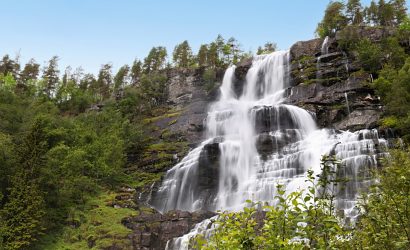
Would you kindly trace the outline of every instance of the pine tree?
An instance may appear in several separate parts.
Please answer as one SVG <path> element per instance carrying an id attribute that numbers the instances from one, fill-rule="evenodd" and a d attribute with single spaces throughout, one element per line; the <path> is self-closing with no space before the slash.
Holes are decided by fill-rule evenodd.
<path id="1" fill-rule="evenodd" d="M 385 26 L 392 26 L 394 23 L 394 11 L 393 6 L 389 3 L 387 3 L 383 0 L 379 0 L 378 5 L 378 16 L 380 25 Z"/>
<path id="2" fill-rule="evenodd" d="M 98 90 L 98 97 L 101 101 L 102 100 L 109 98 L 111 93 L 111 89 L 113 84 L 113 79 L 111 71 L 112 69 L 112 65 L 110 64 L 103 64 L 99 72 L 97 82 L 96 82 Z"/>
<path id="3" fill-rule="evenodd" d="M 360 0 L 348 0 L 347 4 L 346 5 L 346 13 L 349 23 L 352 24 L 357 25 L 362 23 L 363 21 L 363 10 Z"/>
<path id="4" fill-rule="evenodd" d="M 40 64 L 36 63 L 37 62 L 33 59 L 30 59 L 25 65 L 23 70 L 22 70 L 20 75 L 20 79 L 23 84 L 28 82 L 30 80 L 36 80 L 39 74 L 40 66 Z"/>
<path id="5" fill-rule="evenodd" d="M 333 35 L 339 30 L 343 29 L 347 24 L 347 18 L 343 15 L 344 7 L 345 7 L 343 3 L 338 1 L 334 1 L 336 2 L 330 2 L 325 11 L 325 14 L 322 20 L 318 25 L 316 32 L 320 37 L 323 37 Z"/>
<path id="6" fill-rule="evenodd" d="M 217 67 L 219 64 L 218 51 L 218 47 L 216 43 L 212 42 L 209 47 L 207 57 L 207 61 L 209 66 L 213 68 Z"/>
<path id="7" fill-rule="evenodd" d="M 208 53 L 208 46 L 206 44 L 202 44 L 199 49 L 198 54 L 196 58 L 197 62 L 199 67 L 204 67 L 208 65 L 208 61 L 207 57 Z"/>
<path id="8" fill-rule="evenodd" d="M 28 176 L 28 174 L 24 172 L 19 172 L 14 176 L 13 176 L 9 190 L 8 202 L 5 204 L 4 208 L 0 210 L 0 221 L 2 221 L 0 228 L 0 236 L 1 238 L 0 249 L 27 249 L 32 243 L 38 239 L 44 229 L 43 224 L 45 213 L 45 205 L 43 195 L 39 188 L 38 184 Z"/>
<path id="9" fill-rule="evenodd" d="M 40 185 L 44 177 L 45 155 L 48 150 L 48 138 L 46 129 L 50 121 L 45 116 L 40 116 L 35 119 L 28 132 L 17 149 L 17 154 L 18 162 L 8 190 L 9 194 L 6 198 L 6 202 L 4 206 L 0 211 L 0 219 L 2 222 L 0 225 L 0 232 L 2 247 L 6 249 L 27 249 L 38 237 L 44 229 L 44 225 L 46 210 L 45 198 L 46 196 Z"/>
<path id="10" fill-rule="evenodd" d="M 140 60 L 135 59 L 131 68 L 130 73 L 131 81 L 131 85 L 133 85 L 133 86 L 137 85 L 140 79 L 142 72 L 142 64 Z"/>
<path id="11" fill-rule="evenodd" d="M 186 40 L 179 44 L 175 47 L 175 48 L 173 52 L 173 60 L 176 66 L 179 67 L 187 68 L 188 67 L 192 64 L 192 61 L 193 57 L 191 48 L 187 40 Z"/>
<path id="12" fill-rule="evenodd" d="M 49 61 L 47 66 L 44 68 L 42 77 L 45 82 L 45 85 L 43 90 L 44 92 L 49 98 L 53 97 L 56 87 L 57 84 L 59 80 L 59 76 L 58 63 L 59 58 L 57 56 L 53 56 Z"/>
<path id="13" fill-rule="evenodd" d="M 80 84 L 80 89 L 84 91 L 86 90 L 90 90 L 94 95 L 96 95 L 98 87 L 97 86 L 97 81 L 94 76 L 93 74 L 87 73 L 89 74 L 85 74 L 83 78 L 81 79 Z"/>
<path id="14" fill-rule="evenodd" d="M 391 3 L 392 6 L 394 10 L 394 21 L 396 26 L 400 25 L 406 18 L 407 17 L 407 13 L 406 0 L 392 0 Z"/>
<path id="15" fill-rule="evenodd" d="M 124 88 L 127 83 L 128 79 L 128 74 L 130 69 L 128 65 L 123 65 L 118 71 L 114 78 L 114 90 L 113 92 L 114 96 L 117 96 L 120 90 Z"/>
<path id="16" fill-rule="evenodd" d="M 256 54 L 258 55 L 271 53 L 275 51 L 276 51 L 277 47 L 276 43 L 272 42 L 266 42 L 263 48 L 260 45 L 258 48 Z"/>
<path id="17" fill-rule="evenodd" d="M 380 24 L 379 20 L 378 11 L 378 7 L 375 1 L 373 0 L 372 0 L 370 4 L 370 6 L 365 9 L 367 23 L 373 25 L 378 25 Z"/>
<path id="18" fill-rule="evenodd" d="M 15 60 L 12 59 L 8 56 L 10 55 L 5 55 L 0 62 L 0 74 L 3 74 L 5 77 L 7 74 L 11 74 L 14 78 L 14 79 L 18 79 L 18 77 L 20 69 L 20 64 L 19 64 L 17 59 Z"/>
<path id="19" fill-rule="evenodd" d="M 160 70 L 164 68 L 166 64 L 167 52 L 165 47 L 159 46 L 157 47 L 153 47 L 150 51 L 148 55 L 144 60 L 143 68 L 143 72 L 146 74 Z"/>

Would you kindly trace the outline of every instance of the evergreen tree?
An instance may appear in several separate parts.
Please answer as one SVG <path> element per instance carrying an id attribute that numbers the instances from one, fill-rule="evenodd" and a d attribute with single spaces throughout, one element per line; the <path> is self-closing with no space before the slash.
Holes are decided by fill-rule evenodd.
<path id="1" fill-rule="evenodd" d="M 56 86 L 59 80 L 59 76 L 58 63 L 59 58 L 57 56 L 53 56 L 49 61 L 47 66 L 44 68 L 42 77 L 44 81 L 44 87 L 43 91 L 49 98 L 53 97 Z"/>
<path id="2" fill-rule="evenodd" d="M 190 66 L 192 63 L 192 61 L 193 57 L 191 48 L 187 40 L 186 40 L 179 44 L 175 47 L 175 48 L 173 52 L 173 60 L 176 66 L 178 67 L 182 67 L 186 68 Z"/>
<path id="3" fill-rule="evenodd" d="M 120 90 L 124 88 L 127 83 L 128 79 L 128 74 L 130 69 L 128 65 L 123 65 L 118 71 L 114 78 L 114 90 L 113 92 L 114 96 L 117 96 Z"/>
<path id="4" fill-rule="evenodd" d="M 216 43 L 214 42 L 212 42 L 209 46 L 207 57 L 207 61 L 208 65 L 209 66 L 213 68 L 217 67 L 219 63 L 218 52 L 218 47 Z"/>
<path id="5" fill-rule="evenodd" d="M 256 54 L 258 55 L 271 53 L 275 51 L 276 51 L 277 47 L 276 43 L 272 42 L 266 42 L 263 48 L 260 46 L 259 46 L 257 51 Z"/>
<path id="6" fill-rule="evenodd" d="M 47 118 L 41 116 L 35 119 L 30 129 L 19 146 L 17 152 L 18 163 L 15 172 L 12 177 L 5 204 L 0 213 L 0 218 L 2 222 L 0 226 L 0 231 L 1 241 L 5 249 L 26 249 L 32 242 L 36 241 L 38 237 L 44 229 L 44 224 L 46 211 L 45 194 L 40 185 L 46 183 L 44 171 L 45 161 L 45 155 L 48 149 L 48 139 L 46 129 L 48 122 Z"/>
<path id="7" fill-rule="evenodd" d="M 20 65 L 18 62 L 18 60 L 14 60 L 9 57 L 9 55 L 5 55 L 0 62 L 0 74 L 3 74 L 5 77 L 7 74 L 11 74 L 14 78 L 15 79 L 17 79 L 19 74 L 20 69 Z"/>
<path id="8" fill-rule="evenodd" d="M 0 221 L 2 221 L 0 228 L 0 249 L 26 249 L 34 242 L 35 242 L 44 230 L 43 224 L 45 213 L 46 215 L 43 195 L 39 188 L 38 184 L 28 176 L 28 174 L 24 172 L 19 172 L 12 178 L 9 192 L 8 201 L 0 212 Z"/>
<path id="9" fill-rule="evenodd" d="M 217 39 L 216 37 L 214 44 L 215 42 L 217 53 L 217 66 L 221 66 L 222 65 L 218 65 L 222 62 L 224 54 L 225 40 L 220 33 L 219 35 L 218 33 Z"/>
<path id="10" fill-rule="evenodd" d="M 81 78 L 80 85 L 80 89 L 84 91 L 86 90 L 90 90 L 91 92 L 96 93 L 98 88 L 97 87 L 97 81 L 94 76 L 93 74 L 87 73 L 89 74 L 85 74 L 83 78 Z"/>
<path id="11" fill-rule="evenodd" d="M 98 90 L 98 97 L 101 101 L 102 100 L 109 98 L 111 93 L 111 89 L 113 84 L 113 79 L 111 71 L 112 69 L 112 65 L 110 64 L 103 64 L 99 72 L 97 82 L 96 82 Z"/>
<path id="12" fill-rule="evenodd" d="M 140 60 L 135 59 L 131 68 L 130 73 L 131 81 L 131 85 L 133 85 L 133 86 L 137 85 L 140 79 L 142 72 L 142 64 Z"/>
<path id="13" fill-rule="evenodd" d="M 396 26 L 400 25 L 406 18 L 407 17 L 407 13 L 406 0 L 392 0 L 391 3 L 392 6 L 394 10 L 394 21 Z"/>
<path id="14" fill-rule="evenodd" d="M 36 63 L 36 61 L 34 59 L 30 59 L 25 65 L 23 70 L 21 72 L 20 77 L 21 83 L 26 83 L 31 80 L 36 80 L 39 74 L 40 66 L 40 64 Z"/>
<path id="15" fill-rule="evenodd" d="M 362 23 L 363 21 L 363 10 L 360 0 L 348 0 L 347 4 L 346 5 L 346 15 L 349 22 L 351 24 L 357 25 Z"/>
<path id="16" fill-rule="evenodd" d="M 153 47 L 146 58 L 144 60 L 143 68 L 143 72 L 146 74 L 160 70 L 164 68 L 166 64 L 167 52 L 165 47 L 159 46 L 157 47 Z"/>
<path id="17" fill-rule="evenodd" d="M 320 37 L 323 37 L 333 35 L 339 30 L 343 29 L 347 24 L 347 18 L 343 15 L 344 7 L 345 7 L 343 3 L 338 1 L 334 1 L 336 2 L 330 2 L 325 11 L 325 14 L 322 20 L 318 25 L 316 32 Z"/>
<path id="18" fill-rule="evenodd" d="M 392 26 L 394 23 L 394 9 L 392 5 L 392 4 L 384 2 L 386 1 L 384 0 L 379 0 L 378 5 L 378 12 L 379 24 L 383 26 Z"/>
<path id="19" fill-rule="evenodd" d="M 369 7 L 368 6 L 365 10 L 366 15 L 367 23 L 373 25 L 378 25 L 380 24 L 379 20 L 378 11 L 378 7 L 375 1 L 373 0 L 372 0 Z"/>
<path id="20" fill-rule="evenodd" d="M 199 49 L 198 54 L 196 58 L 197 62 L 199 67 L 204 67 L 208 65 L 208 59 L 207 61 L 208 51 L 208 46 L 206 44 L 202 44 Z"/>

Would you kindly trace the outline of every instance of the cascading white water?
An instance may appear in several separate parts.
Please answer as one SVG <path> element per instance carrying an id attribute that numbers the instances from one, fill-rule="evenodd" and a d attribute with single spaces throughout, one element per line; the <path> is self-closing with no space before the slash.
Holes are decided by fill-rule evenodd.
<path id="1" fill-rule="evenodd" d="M 354 204 L 356 196 L 361 189 L 368 186 L 369 180 L 367 175 L 368 169 L 377 165 L 376 159 L 387 145 L 386 141 L 378 138 L 377 130 L 366 130 L 353 133 L 317 128 L 314 118 L 308 111 L 295 106 L 283 104 L 285 99 L 284 92 L 288 87 L 289 55 L 288 51 L 280 51 L 267 55 L 255 57 L 246 77 L 246 82 L 242 93 L 235 93 L 233 87 L 235 66 L 227 69 L 220 90 L 221 94 L 219 100 L 210 106 L 206 122 L 207 132 L 207 139 L 191 152 L 178 164 L 168 171 L 152 205 L 163 212 L 175 209 L 193 211 L 203 209 L 216 211 L 221 210 L 237 211 L 246 206 L 246 200 L 272 202 L 275 192 L 275 186 L 279 183 L 285 184 L 288 192 L 306 188 L 306 174 L 308 169 L 313 169 L 316 174 L 320 174 L 320 160 L 323 155 L 332 153 L 344 163 L 341 174 L 352 179 L 343 190 L 339 190 L 337 205 L 348 216 L 355 217 Z M 185 236 L 173 241 L 172 249 L 185 249 L 189 237 Z M 217 155 L 216 168 L 208 157 L 210 151 Z M 203 230 L 204 224 L 197 227 L 196 231 Z"/>
<path id="2" fill-rule="evenodd" d="M 350 114 L 350 109 L 349 105 L 348 96 L 347 92 L 344 92 L 345 102 L 346 102 L 346 106 L 348 113 L 349 116 Z"/>
<path id="3" fill-rule="evenodd" d="M 327 35 L 324 39 L 324 40 L 321 47 L 321 54 L 323 55 L 328 54 L 329 42 L 329 38 Z"/>

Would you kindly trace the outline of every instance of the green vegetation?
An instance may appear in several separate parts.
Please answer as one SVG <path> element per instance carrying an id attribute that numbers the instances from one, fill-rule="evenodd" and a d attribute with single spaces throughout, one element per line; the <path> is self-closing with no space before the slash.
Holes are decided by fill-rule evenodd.
<path id="1" fill-rule="evenodd" d="M 64 228 L 43 238 L 34 249 L 49 250 L 59 249 L 63 250 L 78 249 L 86 249 L 91 248 L 102 249 L 114 246 L 123 249 L 129 249 L 131 244 L 130 240 L 127 236 L 132 232 L 121 224 L 121 220 L 126 217 L 138 215 L 135 210 L 124 208 L 116 208 L 111 204 L 114 199 L 115 193 L 104 192 L 86 202 L 83 210 L 73 210 L 66 222 L 71 226 Z"/>
<path id="2" fill-rule="evenodd" d="M 136 210 L 125 208 L 127 201 L 115 201 L 123 187 L 143 188 L 161 179 L 165 171 L 187 152 L 188 144 L 181 135 L 172 130 L 178 125 L 182 111 L 168 108 L 168 76 L 174 71 L 199 73 L 205 90 L 212 93 L 217 87 L 219 72 L 251 55 L 242 50 L 239 42 L 234 38 L 225 39 L 219 34 L 216 39 L 201 46 L 195 55 L 187 40 L 177 45 L 172 54 L 172 61 L 168 60 L 168 52 L 164 46 L 154 46 L 144 60 L 135 59 L 130 65 L 124 65 L 114 74 L 112 64 L 103 64 L 96 76 L 70 67 L 60 71 L 57 56 L 52 57 L 42 68 L 33 58 L 24 65 L 6 55 L 0 61 L 0 249 L 107 249 L 111 247 L 127 249 L 131 243 L 127 236 L 130 232 L 121 222 L 124 217 L 136 215 Z M 333 186 L 342 182 L 335 177 L 337 162 L 331 158 L 325 158 L 322 163 L 322 176 L 314 176 L 310 171 L 308 181 L 313 185 L 306 192 L 298 191 L 286 196 L 282 186 L 278 186 L 277 206 L 263 206 L 266 211 L 263 225 L 258 224 L 256 204 L 252 204 L 241 213 L 222 212 L 216 223 L 220 225 L 208 243 L 198 237 L 197 247 L 208 249 L 410 249 L 410 202 L 409 198 L 410 182 L 410 150 L 395 150 L 374 175 L 380 180 L 360 202 L 362 212 L 355 227 L 346 227 L 334 210 Z M 404 0 L 377 1 L 364 8 L 358 0 L 350 0 L 345 3 L 338 1 L 330 2 L 316 32 L 320 37 L 340 35 L 339 48 L 358 63 L 361 70 L 350 75 L 371 76 L 374 81 L 368 83 L 381 99 L 387 110 L 380 126 L 395 129 L 407 144 L 410 140 L 410 21 Z M 294 62 L 304 66 L 305 83 L 339 81 L 339 78 L 316 79 L 316 62 L 314 57 L 305 56 Z M 268 42 L 257 50 L 257 54 L 265 54 L 276 50 L 276 43 Z M 377 41 L 361 36 L 366 31 L 381 31 L 384 35 Z"/>
<path id="3" fill-rule="evenodd" d="M 361 217 L 352 234 L 352 238 L 350 241 L 351 248 L 358 249 L 410 249 L 410 198 L 409 194 L 410 190 L 410 150 L 395 150 L 391 152 L 392 159 L 387 159 L 382 169 L 376 172 L 374 177 L 380 181 L 373 186 L 369 193 L 363 195 L 359 206 L 361 210 Z"/>
<path id="4" fill-rule="evenodd" d="M 316 33 L 319 37 L 323 38 L 327 36 L 334 36 L 336 32 L 342 30 L 348 26 L 361 26 L 366 25 L 370 26 L 399 27 L 402 23 L 406 23 L 407 15 L 406 0 L 391 0 L 387 2 L 383 0 L 379 0 L 378 3 L 372 0 L 369 6 L 363 8 L 359 0 L 348 0 L 346 4 L 342 1 L 336 0 L 329 3 L 325 11 L 323 19 L 317 26 Z"/>
<path id="5" fill-rule="evenodd" d="M 218 226 L 211 234 L 210 238 L 206 240 L 200 235 L 190 244 L 197 249 L 408 249 L 410 245 L 410 195 L 410 150 L 396 150 L 391 152 L 391 158 L 383 163 L 383 167 L 374 173 L 374 177 L 379 180 L 371 189 L 368 194 L 363 194 L 359 204 L 360 214 L 355 225 L 344 224 L 344 218 L 335 212 L 333 191 L 336 185 L 343 185 L 344 180 L 336 178 L 338 165 L 335 159 L 326 157 L 322 160 L 322 173 L 315 177 L 310 171 L 307 180 L 312 185 L 305 192 L 298 191 L 285 195 L 282 185 L 278 186 L 275 206 L 262 206 L 265 212 L 263 218 L 260 208 L 261 204 L 253 204 L 249 200 L 249 207 L 238 213 L 221 212 L 214 223 Z"/>

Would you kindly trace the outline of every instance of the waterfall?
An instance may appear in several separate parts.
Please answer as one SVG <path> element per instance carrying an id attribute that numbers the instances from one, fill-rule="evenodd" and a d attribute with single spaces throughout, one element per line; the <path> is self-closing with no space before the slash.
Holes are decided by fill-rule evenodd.
<path id="1" fill-rule="evenodd" d="M 329 37 L 327 36 L 326 36 L 322 44 L 321 49 L 321 55 L 325 55 L 328 54 L 329 41 Z"/>
<path id="2" fill-rule="evenodd" d="M 342 161 L 343 166 L 340 175 L 350 179 L 345 188 L 338 190 L 337 208 L 353 219 L 357 214 L 354 208 L 355 200 L 359 192 L 370 185 L 369 169 L 376 167 L 378 158 L 383 157 L 387 144 L 386 140 L 379 138 L 376 130 L 364 130 L 355 132 L 318 129 L 313 114 L 299 107 L 284 104 L 285 99 L 284 90 L 289 87 L 289 51 L 279 51 L 268 55 L 256 56 L 247 74 L 242 94 L 235 93 L 233 88 L 235 65 L 226 70 L 220 90 L 220 99 L 210 106 L 206 122 L 206 140 L 193 150 L 179 163 L 168 171 L 160 188 L 156 193 L 151 205 L 162 212 L 176 209 L 180 210 L 195 211 L 200 209 L 215 211 L 220 210 L 239 211 L 245 206 L 248 199 L 272 203 L 275 192 L 275 188 L 278 183 L 284 184 L 288 192 L 307 188 L 306 176 L 307 170 L 312 169 L 316 174 L 320 174 L 320 165 L 321 157 L 326 154 L 333 154 Z M 209 226 L 209 221 L 198 225 L 190 234 L 173 240 L 169 249 L 186 249 L 189 237 Z"/>
<path id="3" fill-rule="evenodd" d="M 330 37 L 326 36 L 323 41 L 321 47 L 321 52 L 317 59 L 316 66 L 316 79 L 321 79 L 322 76 L 320 70 L 320 65 L 322 57 L 328 54 L 329 42 L 329 38 Z"/>
<path id="4" fill-rule="evenodd" d="M 348 113 L 349 116 L 350 114 L 350 109 L 349 105 L 347 92 L 344 92 L 345 102 L 346 102 L 346 106 Z"/>

